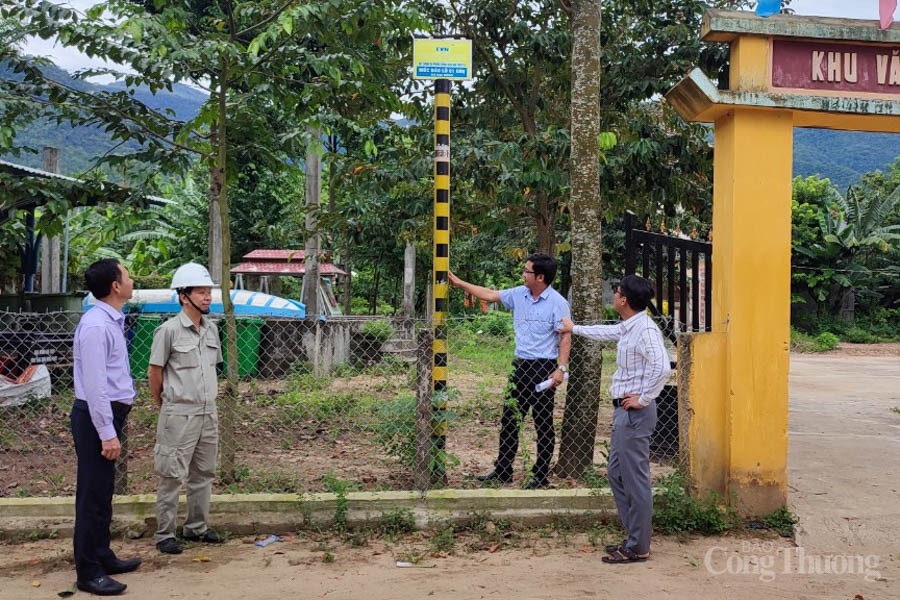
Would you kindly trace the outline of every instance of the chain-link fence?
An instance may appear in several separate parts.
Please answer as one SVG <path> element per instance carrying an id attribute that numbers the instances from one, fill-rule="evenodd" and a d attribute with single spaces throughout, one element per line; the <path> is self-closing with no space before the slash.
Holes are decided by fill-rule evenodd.
<path id="1" fill-rule="evenodd" d="M 591 349 L 602 354 L 602 378 L 589 386 L 563 385 L 543 408 L 513 414 L 519 446 L 511 470 L 513 481 L 480 482 L 477 477 L 493 470 L 498 451 L 501 418 L 510 393 L 514 346 L 511 315 L 497 311 L 481 315 L 450 319 L 448 329 L 447 411 L 431 413 L 431 321 L 390 318 L 339 317 L 326 320 L 295 320 L 237 317 L 238 389 L 233 401 L 226 398 L 224 379 L 219 379 L 220 475 L 214 491 L 221 493 L 421 489 L 423 469 L 429 475 L 424 487 L 470 488 L 485 485 L 523 485 L 531 469 L 547 456 L 538 452 L 535 416 L 546 434 L 549 414 L 555 439 L 552 464 L 588 464 L 578 479 L 551 467 L 548 482 L 555 487 L 603 486 L 613 410 L 608 384 L 615 368 L 615 344 Z M 74 455 L 68 417 L 72 404 L 72 341 L 80 313 L 0 313 L 0 496 L 49 496 L 74 494 Z M 157 410 L 147 390 L 146 375 L 154 329 L 172 315 L 139 314 L 126 317 L 130 364 L 139 393 L 128 419 L 126 451 L 118 466 L 118 493 L 154 493 L 158 482 L 153 470 Z M 678 463 L 678 414 L 675 388 L 667 386 L 658 403 L 659 423 L 651 445 L 653 476 L 669 473 Z M 581 442 L 572 443 L 566 404 L 581 403 L 588 408 L 571 414 L 589 415 L 587 428 L 578 428 Z M 445 436 L 433 435 L 445 422 Z M 527 381 L 528 390 L 541 381 Z"/>

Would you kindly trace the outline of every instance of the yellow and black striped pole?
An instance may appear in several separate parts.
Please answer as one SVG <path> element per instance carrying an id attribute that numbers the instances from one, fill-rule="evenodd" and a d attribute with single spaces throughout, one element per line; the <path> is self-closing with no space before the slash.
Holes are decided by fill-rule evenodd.
<path id="1" fill-rule="evenodd" d="M 449 269 L 450 169 L 450 99 L 451 81 L 447 79 L 436 79 L 435 84 L 434 226 L 433 233 L 433 296 L 434 300 L 433 321 L 432 416 L 431 472 L 433 481 L 443 480 L 445 476 L 445 447 L 447 427 L 447 359 L 448 353 L 447 336 Z"/>

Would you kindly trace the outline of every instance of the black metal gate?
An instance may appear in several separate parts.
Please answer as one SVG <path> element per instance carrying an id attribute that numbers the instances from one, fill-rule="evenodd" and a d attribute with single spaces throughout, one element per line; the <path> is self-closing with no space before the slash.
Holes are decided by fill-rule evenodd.
<path id="1" fill-rule="evenodd" d="M 651 304 L 651 310 L 658 318 L 666 336 L 673 340 L 679 332 L 711 330 L 712 252 L 712 243 L 698 241 L 645 231 L 634 227 L 634 215 L 629 212 L 626 216 L 626 235 L 625 274 L 639 274 L 654 283 L 656 292 L 656 302 Z"/>
<path id="2" fill-rule="evenodd" d="M 634 215 L 628 212 L 626 220 L 625 274 L 640 274 L 655 284 L 656 302 L 651 302 L 650 309 L 663 332 L 672 342 L 676 342 L 678 333 L 690 331 L 711 331 L 712 244 L 636 229 Z M 651 459 L 663 460 L 679 454 L 679 428 L 677 386 L 666 385 L 657 400 L 658 419 L 656 428 L 651 438 Z"/>

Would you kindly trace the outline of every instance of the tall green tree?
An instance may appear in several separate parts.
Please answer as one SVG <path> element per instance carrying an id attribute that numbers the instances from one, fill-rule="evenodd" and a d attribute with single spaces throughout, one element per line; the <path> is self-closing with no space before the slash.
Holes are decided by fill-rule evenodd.
<path id="1" fill-rule="evenodd" d="M 601 65 L 600 56 L 601 10 L 600 3 L 594 0 L 573 0 L 571 7 L 572 39 L 571 150 L 571 196 L 572 223 L 571 227 L 572 281 L 571 295 L 573 319 L 579 322 L 600 319 L 602 312 L 602 290 L 601 195 L 597 185 L 600 175 L 600 139 Z M 556 472 L 564 477 L 579 477 L 592 464 L 596 433 L 602 359 L 602 354 L 598 346 L 579 336 L 573 336 L 571 355 L 572 379 L 566 391 L 566 403 Z"/>
<path id="2" fill-rule="evenodd" d="M 102 123 L 116 141 L 137 141 L 141 149 L 126 155 L 104 155 L 105 163 L 143 166 L 147 173 L 184 173 L 192 160 L 198 160 L 209 169 L 210 243 L 211 269 L 226 284 L 230 265 L 231 217 L 228 190 L 239 169 L 231 137 L 232 128 L 254 131 L 241 139 L 257 148 L 274 169 L 297 156 L 310 144 L 319 145 L 319 139 L 310 139 L 307 132 L 321 122 L 319 111 L 336 92 L 350 96 L 366 93 L 375 105 L 396 102 L 392 89 L 364 84 L 370 71 L 379 69 L 383 57 L 393 51 L 392 41 L 407 38 L 420 21 L 415 11 L 396 2 L 370 2 L 359 0 L 331 0 L 310 4 L 298 0 L 270 1 L 155 0 L 144 3 L 113 0 L 93 6 L 85 15 L 45 0 L 27 0 L 2 9 L 1 17 L 21 23 L 26 32 L 46 39 L 56 35 L 61 43 L 127 68 L 125 72 L 109 69 L 84 72 L 82 76 L 111 73 L 122 78 L 127 86 L 123 92 L 88 93 L 45 78 L 38 65 L 4 44 L 0 58 L 11 63 L 24 78 L 20 81 L 3 80 L 2 91 L 18 114 L 29 112 L 76 124 Z M 196 117 L 184 123 L 134 100 L 128 90 L 141 84 L 154 92 L 170 88 L 174 82 L 188 82 L 209 89 L 209 98 Z M 237 392 L 237 350 L 233 308 L 228 294 L 223 294 L 226 316 L 228 372 L 223 415 L 232 415 Z M 233 444 L 231 454 L 222 455 L 223 473 L 232 475 Z M 223 436 L 229 436 L 234 424 L 223 417 Z M 7 126 L 16 116 L 2 113 L 0 127 Z M 220 244 L 211 233 L 221 229 Z"/>
<path id="3" fill-rule="evenodd" d="M 795 195 L 816 203 L 794 201 L 794 229 L 793 250 L 798 259 L 794 265 L 794 279 L 805 284 L 818 302 L 822 303 L 830 314 L 837 314 L 847 323 L 855 318 L 857 294 L 874 294 L 874 268 L 892 268 L 883 259 L 897 252 L 900 247 L 900 224 L 890 224 L 890 219 L 900 205 L 900 185 L 887 195 L 850 186 L 845 197 L 841 195 L 826 180 L 810 179 L 795 181 Z M 809 227 L 813 218 L 819 227 Z"/>

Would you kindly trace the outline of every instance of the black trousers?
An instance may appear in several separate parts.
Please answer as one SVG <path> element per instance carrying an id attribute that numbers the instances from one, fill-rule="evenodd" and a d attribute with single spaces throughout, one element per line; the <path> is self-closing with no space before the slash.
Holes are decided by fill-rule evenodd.
<path id="1" fill-rule="evenodd" d="M 535 426 L 537 441 L 537 455 L 532 472 L 532 477 L 539 481 L 546 481 L 554 450 L 555 440 L 553 416 L 555 389 L 551 388 L 542 392 L 535 392 L 535 386 L 548 379 L 555 369 L 557 361 L 553 359 L 536 359 L 532 360 L 516 359 L 513 363 L 513 371 L 510 377 L 510 392 L 502 414 L 498 457 L 495 463 L 497 472 L 504 475 L 511 474 L 518 449 L 520 428 L 526 416 L 531 412 Z"/>
<path id="2" fill-rule="evenodd" d="M 77 458 L 77 470 L 75 520 L 73 544 L 76 571 L 79 582 L 106 575 L 105 566 L 116 558 L 110 547 L 110 526 L 112 518 L 112 501 L 115 479 L 115 461 L 110 461 L 101 456 L 102 444 L 91 418 L 85 402 L 77 400 L 70 414 L 71 426 Z M 129 406 L 112 402 L 115 431 L 120 440 L 124 439 L 123 431 Z"/>

